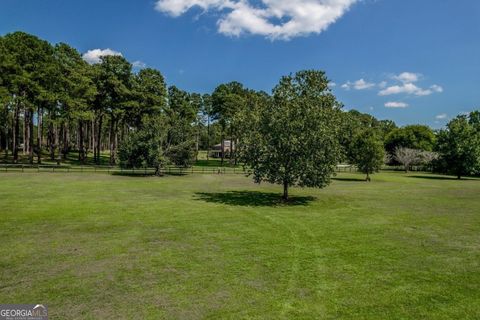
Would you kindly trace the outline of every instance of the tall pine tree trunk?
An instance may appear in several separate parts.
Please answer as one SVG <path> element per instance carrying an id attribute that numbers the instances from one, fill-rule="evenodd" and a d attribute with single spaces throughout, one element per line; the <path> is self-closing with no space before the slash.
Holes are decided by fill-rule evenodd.
<path id="1" fill-rule="evenodd" d="M 79 156 L 78 158 L 79 160 L 83 165 L 85 156 L 84 153 L 84 138 L 83 121 L 81 120 L 79 120 L 78 127 L 78 138 L 79 148 L 78 153 L 79 151 Z"/>
<path id="2" fill-rule="evenodd" d="M 66 160 L 69 152 L 70 145 L 69 138 L 70 136 L 69 131 L 69 127 L 67 122 L 66 121 L 63 125 L 63 135 L 62 139 L 63 145 L 63 149 L 62 154 L 63 160 Z"/>
<path id="3" fill-rule="evenodd" d="M 42 144 L 42 133 L 43 119 L 43 115 L 42 108 L 39 107 L 38 109 L 37 130 L 37 163 L 40 164 L 41 164 Z"/>
<path id="4" fill-rule="evenodd" d="M 113 116 L 112 115 L 110 123 L 109 144 L 110 156 L 109 161 L 110 165 L 114 165 L 115 163 L 114 151 L 115 147 L 116 130 L 115 129 L 115 120 Z"/>
<path id="5" fill-rule="evenodd" d="M 13 160 L 14 164 L 18 162 L 18 152 L 19 132 L 19 107 L 18 102 L 15 107 L 13 120 L 12 131 L 13 140 L 12 141 Z"/>
<path id="6" fill-rule="evenodd" d="M 28 112 L 26 108 L 24 108 L 23 127 L 23 147 L 22 154 L 25 156 L 27 152 L 28 148 L 29 139 L 28 138 L 28 132 L 29 128 L 28 123 Z"/>
<path id="7" fill-rule="evenodd" d="M 50 157 L 50 160 L 54 161 L 55 159 L 55 138 L 54 125 L 52 119 L 49 120 L 51 120 L 48 125 L 48 141 Z"/>
<path id="8" fill-rule="evenodd" d="M 100 160 L 102 147 L 102 133 L 103 117 L 104 116 L 100 115 L 97 130 L 97 156 L 96 163 L 99 164 L 100 164 Z"/>
<path id="9" fill-rule="evenodd" d="M 209 162 L 209 158 L 210 144 L 210 119 L 208 116 L 207 121 L 207 162 Z"/>
<path id="10" fill-rule="evenodd" d="M 33 164 L 34 160 L 34 133 L 33 114 L 33 110 L 29 110 L 29 113 L 28 126 L 29 127 L 28 134 L 29 147 L 28 145 L 29 162 L 31 164 Z"/>

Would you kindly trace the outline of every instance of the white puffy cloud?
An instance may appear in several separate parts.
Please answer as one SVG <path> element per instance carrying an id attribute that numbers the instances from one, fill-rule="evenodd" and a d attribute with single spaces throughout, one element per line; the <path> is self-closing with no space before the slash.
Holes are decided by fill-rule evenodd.
<path id="1" fill-rule="evenodd" d="M 166 13 L 174 17 L 178 17 L 194 7 L 198 7 L 205 11 L 215 11 L 221 13 L 217 22 L 219 32 L 226 35 L 239 36 L 246 33 L 261 35 L 273 39 L 288 39 L 313 33 L 321 33 L 345 14 L 351 6 L 360 0 L 156 0 L 156 10 Z"/>
<path id="2" fill-rule="evenodd" d="M 122 56 L 122 54 L 121 53 L 107 48 L 108 49 L 96 49 L 90 50 L 83 54 L 82 57 L 87 63 L 92 64 L 100 63 L 101 61 L 100 57 L 105 56 Z"/>
<path id="3" fill-rule="evenodd" d="M 448 115 L 444 113 L 440 114 L 435 117 L 437 120 L 443 120 L 448 118 Z"/>
<path id="4" fill-rule="evenodd" d="M 390 108 L 407 108 L 409 105 L 407 103 L 401 102 L 397 102 L 391 101 L 393 102 L 389 102 L 385 103 L 385 107 Z"/>
<path id="5" fill-rule="evenodd" d="M 354 89 L 359 90 L 363 90 L 371 88 L 375 86 L 375 83 L 370 83 L 366 81 L 362 78 L 362 79 L 355 81 L 353 85 Z"/>
<path id="6" fill-rule="evenodd" d="M 342 88 L 346 90 L 351 90 L 349 89 L 353 88 L 356 90 L 362 90 L 369 89 L 375 87 L 375 83 L 371 83 L 366 81 L 362 78 L 354 82 L 351 82 L 349 81 L 341 86 Z"/>
<path id="7" fill-rule="evenodd" d="M 400 85 L 396 85 L 388 87 L 380 91 L 379 94 L 381 96 L 386 96 L 388 95 L 404 93 L 419 96 L 424 96 L 429 95 L 433 93 L 433 91 L 429 89 L 423 89 L 419 87 L 412 83 L 407 83 Z"/>
<path id="8" fill-rule="evenodd" d="M 422 75 L 417 73 L 405 72 L 401 73 L 401 74 L 393 76 L 393 78 L 404 83 L 410 83 L 417 82 Z"/>
<path id="9" fill-rule="evenodd" d="M 437 85 L 432 85 L 430 88 L 432 91 L 440 93 L 443 92 L 443 88 L 441 86 Z"/>
<path id="10" fill-rule="evenodd" d="M 434 93 L 439 93 L 443 92 L 443 88 L 440 86 L 435 84 L 426 89 L 419 87 L 416 83 L 423 77 L 421 73 L 404 72 L 397 75 L 391 77 L 401 83 L 400 84 L 389 86 L 387 88 L 387 84 L 384 80 L 379 86 L 382 90 L 378 94 L 381 96 L 386 96 L 396 94 L 405 94 L 419 96 L 426 96 L 430 95 Z"/>

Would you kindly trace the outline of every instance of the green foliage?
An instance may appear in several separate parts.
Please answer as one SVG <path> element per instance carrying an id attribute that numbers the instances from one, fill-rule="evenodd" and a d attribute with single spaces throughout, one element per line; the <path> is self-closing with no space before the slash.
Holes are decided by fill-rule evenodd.
<path id="1" fill-rule="evenodd" d="M 148 119 L 144 119 L 144 126 L 139 130 L 132 132 L 127 137 L 120 145 L 118 155 L 121 166 L 129 168 L 136 167 L 154 167 L 160 170 L 166 163 L 164 152 L 164 143 L 166 135 L 165 127 L 162 123 L 162 119 L 156 118 L 150 118 Z"/>
<path id="2" fill-rule="evenodd" d="M 435 143 L 435 135 L 432 129 L 427 126 L 421 125 L 411 125 L 400 128 L 397 128 L 390 132 L 386 137 L 385 143 L 385 147 L 388 153 L 392 155 L 397 148 L 401 147 L 428 151 L 432 151 L 434 147 Z"/>
<path id="3" fill-rule="evenodd" d="M 242 146 L 242 158 L 247 166 L 248 173 L 253 175 L 254 181 L 259 182 L 264 181 L 281 184 L 284 188 L 284 198 L 288 199 L 288 187 L 293 185 L 322 188 L 329 184 L 340 156 L 340 148 L 337 138 L 337 130 L 340 119 L 340 109 L 338 103 L 328 87 L 328 80 L 323 72 L 309 70 L 282 77 L 279 84 L 273 89 L 273 100 L 260 107 L 257 114 L 253 112 L 249 117 L 252 121 L 250 134 L 246 134 Z"/>
<path id="4" fill-rule="evenodd" d="M 158 70 L 147 68 L 139 71 L 139 72 L 134 78 L 134 90 L 133 94 L 135 95 L 136 104 L 132 104 L 132 108 L 128 112 L 127 118 L 129 123 L 134 126 L 138 127 L 142 127 L 142 118 L 145 116 L 152 116 L 160 114 L 166 107 L 167 103 L 167 91 L 164 78 Z"/>
<path id="5" fill-rule="evenodd" d="M 361 172 L 367 174 L 367 181 L 371 180 L 370 179 L 369 175 L 379 171 L 384 161 L 385 154 L 382 140 L 379 137 L 373 129 L 367 129 L 354 137 L 351 153 L 353 162 Z"/>
<path id="6" fill-rule="evenodd" d="M 437 150 L 440 154 L 440 159 L 439 163 L 441 168 L 446 172 L 454 174 L 459 178 L 463 176 L 472 174 L 480 168 L 480 132 L 478 124 L 478 113 L 474 112 L 468 116 L 458 116 L 447 124 L 447 128 L 440 131 L 438 135 Z"/>
<path id="7" fill-rule="evenodd" d="M 350 111 L 342 113 L 342 120 L 339 135 L 339 140 L 342 147 L 343 159 L 341 160 L 347 161 L 354 164 L 356 155 L 354 149 L 355 138 L 365 130 L 373 130 L 382 142 L 388 134 L 396 128 L 395 122 L 388 120 L 378 120 L 374 117 L 370 115 L 362 113 L 356 110 L 350 110 Z"/>
<path id="8" fill-rule="evenodd" d="M 160 115 L 155 117 L 147 117 L 142 120 L 142 127 L 129 133 L 124 141 L 120 144 L 118 152 L 118 157 L 120 161 L 120 165 L 127 168 L 138 167 L 155 167 L 158 174 L 164 166 L 168 164 L 173 164 L 178 166 L 187 167 L 191 165 L 195 159 L 195 148 L 193 141 L 189 140 L 173 144 L 169 142 L 168 138 L 172 129 L 164 115 Z"/>
<path id="9" fill-rule="evenodd" d="M 182 167 L 189 167 L 195 162 L 195 158 L 196 154 L 195 145 L 194 141 L 188 140 L 178 144 L 170 146 L 165 155 L 168 157 L 169 162 L 177 166 Z"/>

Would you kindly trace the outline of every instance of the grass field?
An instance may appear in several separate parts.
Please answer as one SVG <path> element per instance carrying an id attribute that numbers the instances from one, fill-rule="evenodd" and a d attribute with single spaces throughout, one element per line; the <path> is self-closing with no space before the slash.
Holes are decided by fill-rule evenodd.
<path id="1" fill-rule="evenodd" d="M 51 319 L 415 319 L 480 319 L 480 180 L 471 179 L 458 181 L 447 177 L 422 174 L 384 173 L 375 175 L 371 183 L 360 181 L 363 175 L 341 174 L 327 189 L 292 189 L 293 201 L 287 205 L 279 203 L 280 186 L 256 185 L 242 175 L 196 175 L 156 177 L 129 177 L 104 174 L 50 173 L 0 173 L 0 303 L 42 303 L 48 305 Z"/>

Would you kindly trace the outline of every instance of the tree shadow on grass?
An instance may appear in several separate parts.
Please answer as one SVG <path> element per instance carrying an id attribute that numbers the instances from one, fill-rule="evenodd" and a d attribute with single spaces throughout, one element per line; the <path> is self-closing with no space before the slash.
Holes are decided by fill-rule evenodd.
<path id="1" fill-rule="evenodd" d="M 366 182 L 366 179 L 364 178 L 352 178 L 336 177 L 332 177 L 331 179 L 336 181 L 340 181 L 355 182 Z"/>
<path id="2" fill-rule="evenodd" d="M 153 173 L 149 173 L 145 174 L 144 172 L 129 172 L 123 171 L 125 172 L 118 171 L 115 171 L 111 172 L 111 175 L 116 176 L 135 177 L 151 177 L 156 175 Z"/>
<path id="3" fill-rule="evenodd" d="M 410 175 L 407 177 L 412 178 L 420 179 L 439 180 L 458 180 L 457 177 L 449 176 L 427 175 Z M 475 180 L 477 179 L 466 177 L 462 177 L 461 180 Z"/>
<path id="4" fill-rule="evenodd" d="M 292 196 L 288 201 L 284 201 L 279 193 L 270 193 L 255 191 L 228 191 L 230 192 L 215 193 L 195 192 L 196 197 L 195 200 L 203 201 L 211 203 L 218 203 L 236 206 L 263 206 L 267 207 L 282 206 L 305 206 L 316 199 L 315 197 L 307 196 Z"/>

